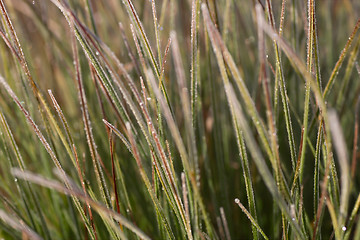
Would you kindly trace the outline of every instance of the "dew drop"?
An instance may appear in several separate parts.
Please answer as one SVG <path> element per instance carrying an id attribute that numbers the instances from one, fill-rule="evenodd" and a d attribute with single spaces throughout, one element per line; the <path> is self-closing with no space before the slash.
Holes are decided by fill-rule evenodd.
<path id="1" fill-rule="evenodd" d="M 344 225 L 342 228 L 342 231 L 346 231 L 347 229 Z"/>
<path id="2" fill-rule="evenodd" d="M 97 50 L 95 54 L 98 56 L 99 56 L 99 52 Z"/>
<path id="3" fill-rule="evenodd" d="M 292 220 L 293 221 L 297 220 L 293 217 Z"/>
<path id="4" fill-rule="evenodd" d="M 13 180 L 16 182 L 18 182 L 18 179 L 16 178 Z"/>
<path id="5" fill-rule="evenodd" d="M 128 209 L 126 209 L 126 212 L 129 213 L 131 211 Z"/>
<path id="6" fill-rule="evenodd" d="M 240 203 L 240 200 L 237 198 L 235 198 L 235 203 L 238 204 Z"/>
<path id="7" fill-rule="evenodd" d="M 32 1 L 33 6 L 35 3 L 35 1 Z"/>
<path id="8" fill-rule="evenodd" d="M 152 99 L 149 97 L 146 99 L 149 101 Z"/>

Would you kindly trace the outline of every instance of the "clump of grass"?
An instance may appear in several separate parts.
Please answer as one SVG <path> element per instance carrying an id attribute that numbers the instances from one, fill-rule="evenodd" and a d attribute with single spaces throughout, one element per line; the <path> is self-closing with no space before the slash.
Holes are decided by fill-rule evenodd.
<path id="1" fill-rule="evenodd" d="M 48 1 L 0 0 L 1 21 L 0 70 L 0 236 L 5 239 L 295 239 L 360 239 L 360 225 L 358 218 L 360 199 L 357 173 L 360 87 L 359 81 L 360 5 L 357 1 L 254 1 L 208 0 L 94 1 L 52 0 Z"/>

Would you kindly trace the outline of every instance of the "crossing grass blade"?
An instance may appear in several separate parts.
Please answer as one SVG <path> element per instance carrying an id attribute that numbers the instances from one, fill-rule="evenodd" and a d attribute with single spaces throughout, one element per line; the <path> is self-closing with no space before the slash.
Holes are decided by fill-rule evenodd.
<path id="1" fill-rule="evenodd" d="M 130 229 L 140 237 L 143 239 L 151 239 L 146 236 L 143 232 L 122 216 L 103 205 L 95 201 L 83 194 L 80 190 L 75 188 L 71 190 L 65 187 L 60 183 L 56 181 L 48 179 L 42 177 L 29 172 L 20 171 L 16 168 L 12 170 L 12 174 L 17 177 L 28 180 L 32 182 L 48 188 L 51 188 L 62 193 L 76 196 L 80 199 L 84 201 L 88 201 L 93 208 L 100 213 L 106 213 L 102 216 L 108 217 L 107 218 L 111 217 L 122 223 L 122 224 Z M 68 180 L 63 179 L 67 182 Z"/>

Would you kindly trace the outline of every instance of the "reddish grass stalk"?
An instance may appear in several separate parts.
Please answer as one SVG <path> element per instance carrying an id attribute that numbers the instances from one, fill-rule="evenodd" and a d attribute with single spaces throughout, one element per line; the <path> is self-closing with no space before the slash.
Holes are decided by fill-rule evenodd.
<path id="1" fill-rule="evenodd" d="M 352 154 L 351 173 L 351 178 L 354 179 L 356 169 L 357 161 L 358 143 L 359 122 L 359 115 L 358 117 L 359 112 L 360 102 L 360 98 L 358 98 L 358 99 L 355 110 L 355 121 L 354 132 L 353 149 Z"/>
<path id="2" fill-rule="evenodd" d="M 120 208 L 119 203 L 117 186 L 116 181 L 116 175 L 114 159 L 114 150 L 115 144 L 112 133 L 112 131 L 110 128 L 109 137 L 109 142 L 111 159 L 112 169 L 112 177 L 114 193 L 115 197 L 116 209 L 119 214 L 120 214 Z M 123 229 L 123 227 L 121 223 L 118 223 L 122 231 Z"/>

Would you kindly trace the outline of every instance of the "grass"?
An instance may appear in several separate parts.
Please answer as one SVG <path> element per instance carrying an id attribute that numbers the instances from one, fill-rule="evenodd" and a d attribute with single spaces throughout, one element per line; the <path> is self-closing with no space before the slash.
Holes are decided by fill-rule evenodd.
<path id="1" fill-rule="evenodd" d="M 5 239 L 224 239 L 360 239 L 358 157 L 360 78 L 359 54 L 360 42 L 360 3 L 351 0 L 337 1 L 304 1 L 161 0 L 83 1 L 67 0 L 32 1 L 26 0 L 0 0 L 1 21 L 0 30 L 0 124 L 0 238 Z"/>

